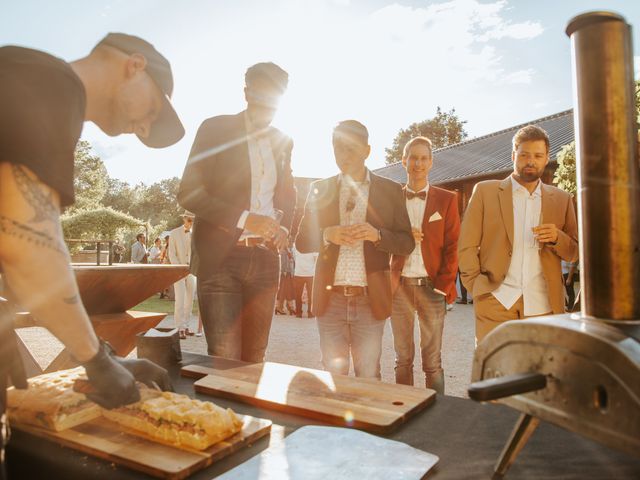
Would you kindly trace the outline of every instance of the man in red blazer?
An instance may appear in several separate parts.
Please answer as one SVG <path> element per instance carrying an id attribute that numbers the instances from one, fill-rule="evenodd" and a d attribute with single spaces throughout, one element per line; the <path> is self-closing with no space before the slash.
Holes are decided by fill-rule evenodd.
<path id="1" fill-rule="evenodd" d="M 406 206 L 410 219 L 416 246 L 410 256 L 392 255 L 391 274 L 393 294 L 392 314 L 391 319 L 396 357 L 395 373 L 396 383 L 412 385 L 415 350 L 413 337 L 415 312 L 419 318 L 422 367 L 425 374 L 425 386 L 443 394 L 445 382 L 441 359 L 442 336 L 447 303 L 452 303 L 456 296 L 455 282 L 458 264 L 457 255 L 457 245 L 460 229 L 460 221 L 455 193 L 429 185 L 428 175 L 433 163 L 431 140 L 425 137 L 414 137 L 404 146 L 402 162 L 407 171 L 408 183 L 405 189 Z"/>

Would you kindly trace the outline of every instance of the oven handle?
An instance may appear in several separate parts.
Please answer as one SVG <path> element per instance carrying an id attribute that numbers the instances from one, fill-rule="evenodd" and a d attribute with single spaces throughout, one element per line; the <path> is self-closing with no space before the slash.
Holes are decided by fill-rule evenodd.
<path id="1" fill-rule="evenodd" d="M 547 380 L 544 374 L 532 372 L 534 373 L 523 373 L 488 379 L 472 383 L 467 390 L 470 398 L 476 401 L 487 401 L 494 400 L 510 396 L 539 390 L 546 387 Z"/>

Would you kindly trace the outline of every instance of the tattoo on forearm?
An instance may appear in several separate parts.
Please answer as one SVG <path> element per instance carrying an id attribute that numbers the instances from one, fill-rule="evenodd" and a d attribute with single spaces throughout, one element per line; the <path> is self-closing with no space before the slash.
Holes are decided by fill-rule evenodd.
<path id="1" fill-rule="evenodd" d="M 45 193 L 40 186 L 38 181 L 31 179 L 26 172 L 24 166 L 17 164 L 12 164 L 11 166 L 17 187 L 25 199 L 34 210 L 35 215 L 31 222 L 56 221 L 59 212 L 53 200 L 51 193 Z"/>
<path id="2" fill-rule="evenodd" d="M 63 298 L 63 303 L 71 305 L 79 303 L 79 297 L 80 296 L 76 295 L 71 296 L 73 297 Z"/>
<path id="3" fill-rule="evenodd" d="M 0 214 L 0 232 L 7 235 L 13 236 L 39 247 L 47 248 L 58 252 L 67 255 L 67 250 L 65 245 L 57 238 L 45 232 L 39 231 L 27 225 L 21 223 Z"/>

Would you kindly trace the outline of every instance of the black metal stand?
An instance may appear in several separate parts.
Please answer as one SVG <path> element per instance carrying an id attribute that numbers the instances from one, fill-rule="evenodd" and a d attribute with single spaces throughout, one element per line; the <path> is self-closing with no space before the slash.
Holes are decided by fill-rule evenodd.
<path id="1" fill-rule="evenodd" d="M 498 480 L 502 479 L 508 470 L 539 424 L 540 420 L 527 414 L 521 414 L 494 468 L 494 474 L 491 480 Z"/>

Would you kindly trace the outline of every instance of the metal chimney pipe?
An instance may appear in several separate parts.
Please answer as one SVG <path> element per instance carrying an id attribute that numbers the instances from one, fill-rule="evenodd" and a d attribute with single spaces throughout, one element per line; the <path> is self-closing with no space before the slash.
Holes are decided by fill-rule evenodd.
<path id="1" fill-rule="evenodd" d="M 591 12 L 577 16 L 569 22 L 565 33 L 571 37 L 573 64 L 575 130 L 577 159 L 578 217 L 581 266 L 580 270 L 582 315 L 613 323 L 640 323 L 640 168 L 637 155 L 637 129 L 631 28 L 622 16 L 609 12 Z"/>

